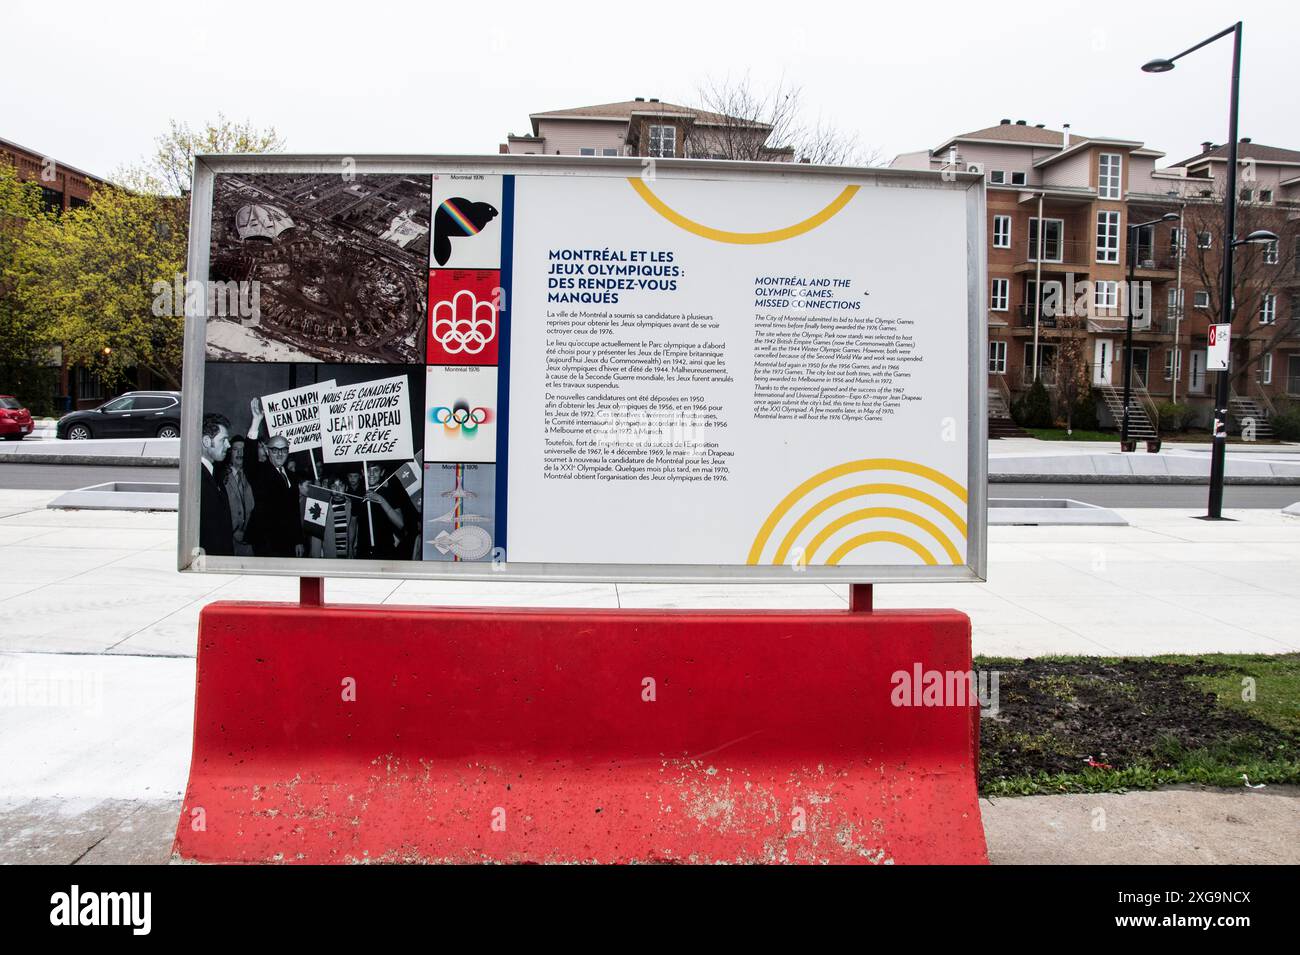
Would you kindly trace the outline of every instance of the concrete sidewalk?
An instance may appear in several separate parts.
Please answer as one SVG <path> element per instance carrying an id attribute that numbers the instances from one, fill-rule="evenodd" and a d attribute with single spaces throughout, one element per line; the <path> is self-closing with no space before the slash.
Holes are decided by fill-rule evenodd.
<path id="1" fill-rule="evenodd" d="M 1187 786 L 1150 792 L 981 799 L 980 805 L 990 861 L 994 864 L 1029 865 L 1060 864 L 1300 864 L 1300 841 L 1278 836 L 1300 830 L 1300 787 L 1281 786 L 1258 790 L 1219 790 Z M 68 801 L 50 798 L 0 804 L 0 864 L 165 864 L 171 860 L 171 846 L 182 803 L 178 799 L 117 799 Z"/>
<path id="2" fill-rule="evenodd" d="M 1 491 L 0 501 L 0 673 L 69 693 L 62 705 L 6 706 L 0 744 L 0 861 L 162 861 L 189 764 L 194 697 L 196 626 L 200 608 L 214 599 L 296 600 L 297 581 L 286 578 L 178 574 L 175 570 L 175 514 L 47 510 L 43 506 L 58 492 Z M 1300 650 L 1300 520 L 1274 511 L 1233 511 L 1234 523 L 1204 524 L 1189 511 L 1124 510 L 1128 527 L 999 527 L 991 529 L 989 583 L 878 586 L 877 607 L 956 607 L 972 616 L 976 653 L 1020 657 L 1053 653 L 1108 655 L 1227 651 L 1275 653 Z M 1173 861 L 1260 861 L 1230 854 L 1240 818 L 1253 834 L 1240 845 L 1246 855 L 1283 842 L 1277 834 L 1295 830 L 1297 800 L 1264 802 L 1245 793 L 1215 794 L 1243 802 L 1192 808 L 1148 794 L 1119 797 L 1106 839 L 1079 828 L 1088 811 L 1108 797 L 1053 797 L 1038 810 L 1030 799 L 983 803 L 994 861 L 1146 861 L 1158 835 L 1184 853 Z M 615 607 L 846 607 L 847 588 L 817 584 L 731 586 L 522 584 L 422 581 L 329 579 L 325 595 L 334 602 Z M 1225 836 L 1212 841 L 1204 833 L 1223 823 Z"/>
<path id="3" fill-rule="evenodd" d="M 1209 444 L 1166 443 L 1160 453 L 1121 453 L 1116 442 L 1046 441 L 1030 438 L 1008 438 L 989 442 L 989 483 L 1205 484 L 1209 477 Z M 52 438 L 0 443 L 0 462 L 165 466 L 177 464 L 180 439 L 101 439 L 76 442 Z M 1300 444 L 1233 444 L 1229 446 L 1225 481 L 1235 484 L 1274 485 L 1300 485 Z"/>
<path id="4" fill-rule="evenodd" d="M 1132 453 L 1121 453 L 1117 443 L 1043 441 L 1031 438 L 1007 438 L 989 443 L 989 482 L 1184 484 L 1207 484 L 1210 467 L 1210 444 L 1165 443 L 1160 452 L 1152 454 L 1141 449 Z M 1300 484 L 1300 444 L 1229 444 L 1224 481 L 1235 484 Z"/>
<path id="5" fill-rule="evenodd" d="M 1233 522 L 1209 523 L 1193 519 L 1201 510 L 1118 509 L 1128 527 L 991 527 L 989 582 L 981 584 L 901 584 L 876 587 L 878 607 L 953 607 L 971 615 L 977 654 L 1021 657 L 1048 654 L 1128 655 L 1213 652 L 1277 653 L 1300 650 L 1300 520 L 1272 510 L 1229 510 Z M 182 574 L 175 572 L 176 514 L 105 511 L 51 511 L 44 508 L 59 492 L 10 490 L 0 492 L 0 652 L 96 653 L 193 657 L 199 610 L 214 599 L 297 600 L 297 581 L 291 578 Z M 705 607 L 834 608 L 847 606 L 847 587 L 822 584 L 703 585 L 515 583 L 331 578 L 326 585 L 327 601 L 365 603 L 680 608 Z"/>

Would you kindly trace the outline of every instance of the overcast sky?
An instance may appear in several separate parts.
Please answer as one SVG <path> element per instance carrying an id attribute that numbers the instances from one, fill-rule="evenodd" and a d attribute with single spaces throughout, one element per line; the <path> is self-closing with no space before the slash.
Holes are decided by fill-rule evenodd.
<path id="1" fill-rule="evenodd" d="M 1300 31 L 1300 6 L 1294 0 L 1067 2 L 895 3 L 892 9 L 863 4 L 749 0 L 743 3 L 674 2 L 520 3 L 491 0 L 474 3 L 315 0 L 309 4 L 242 0 L 93 3 L 5 4 L 5 83 L 0 89 L 0 136 L 101 176 L 143 157 L 170 117 L 198 124 L 220 112 L 277 127 L 295 153 L 494 153 L 508 132 L 527 132 L 529 112 L 646 97 L 689 103 L 703 79 L 745 75 L 764 87 L 784 80 L 802 87 L 805 103 L 885 156 L 938 145 L 948 136 L 1010 119 L 1144 141 L 1176 161 L 1197 152 L 1202 139 L 1225 140 L 1232 42 L 1226 38 L 1186 59 L 1169 75 L 1142 74 L 1138 66 L 1154 56 L 1170 56 L 1241 18 L 1245 22 L 1240 133 L 1262 143 L 1300 149 L 1296 41 Z"/>

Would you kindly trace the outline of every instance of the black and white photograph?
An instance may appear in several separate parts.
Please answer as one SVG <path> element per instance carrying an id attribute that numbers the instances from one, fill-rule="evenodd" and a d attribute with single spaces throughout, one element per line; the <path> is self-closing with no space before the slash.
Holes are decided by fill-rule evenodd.
<path id="1" fill-rule="evenodd" d="M 420 479 L 423 432 L 424 368 L 303 363 L 209 363 L 206 368 L 205 400 L 200 439 L 200 547 L 206 555 L 269 558 L 308 558 L 421 560 L 422 543 Z M 332 451 L 322 445 L 322 433 L 338 445 Z"/>
<path id="2" fill-rule="evenodd" d="M 342 163 L 338 174 L 226 174 L 215 176 L 209 278 L 214 287 L 241 288 L 240 308 L 211 308 L 207 323 L 206 346 L 210 361 L 304 361 L 414 363 L 424 361 L 430 224 L 431 183 L 428 176 L 352 174 Z"/>

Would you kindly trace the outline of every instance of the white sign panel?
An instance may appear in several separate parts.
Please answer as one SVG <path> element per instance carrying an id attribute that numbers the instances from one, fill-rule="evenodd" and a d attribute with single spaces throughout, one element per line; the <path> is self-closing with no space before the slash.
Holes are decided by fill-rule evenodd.
<path id="1" fill-rule="evenodd" d="M 321 447 L 320 422 L 320 395 L 337 387 L 333 380 L 319 383 L 263 396 L 261 401 L 268 433 L 274 436 L 284 436 L 289 442 L 290 450 L 295 451 Z"/>
<path id="2" fill-rule="evenodd" d="M 693 179 L 519 177 L 515 185 L 512 354 L 510 383 L 508 560 L 535 562 L 830 566 L 964 564 L 967 555 L 968 299 L 966 203 L 963 191 L 876 188 L 825 179 L 781 184 Z"/>
<path id="3" fill-rule="evenodd" d="M 1208 331 L 1207 362 L 1207 371 L 1228 371 L 1231 324 L 1211 324 Z"/>
<path id="4" fill-rule="evenodd" d="M 321 394 L 320 414 L 323 460 L 327 463 L 390 460 L 413 457 L 410 413 L 407 376 L 399 376 L 334 388 Z"/>
<path id="5" fill-rule="evenodd" d="M 633 160 L 514 156 L 359 161 L 348 203 L 317 201 L 338 192 L 336 178 L 302 157 L 206 157 L 197 169 L 195 195 L 216 209 L 211 242 L 196 242 L 192 272 L 223 277 L 251 254 L 239 225 L 250 209 L 272 207 L 312 228 L 260 237 L 255 266 L 266 283 L 257 346 L 238 352 L 244 363 L 313 359 L 336 381 L 263 396 L 271 433 L 288 435 L 294 448 L 320 444 L 320 482 L 356 483 L 359 462 L 383 463 L 386 471 L 420 455 L 420 480 L 380 483 L 386 502 L 355 546 L 341 535 L 325 536 L 320 555 L 338 558 L 328 572 L 493 579 L 870 581 L 978 579 L 985 563 L 985 224 L 979 175 L 663 159 L 647 170 Z M 188 430 L 199 431 L 203 414 L 232 415 L 244 379 L 267 391 L 295 382 L 270 369 L 251 375 L 209 342 L 206 375 L 186 377 Z M 209 522 L 210 569 L 281 572 L 269 554 L 233 557 L 224 524 Z M 184 475 L 181 566 L 195 548 L 200 464 L 191 444 L 193 472 Z M 350 294 L 338 300 L 320 275 L 336 276 Z M 415 228 L 388 235 L 397 209 Z"/>

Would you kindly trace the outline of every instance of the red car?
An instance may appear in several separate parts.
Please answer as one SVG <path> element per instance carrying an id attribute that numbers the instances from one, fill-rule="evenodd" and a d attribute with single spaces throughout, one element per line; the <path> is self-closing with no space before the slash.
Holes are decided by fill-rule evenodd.
<path id="1" fill-rule="evenodd" d="M 7 440 L 21 440 L 33 431 L 33 420 L 30 413 L 15 397 L 0 395 L 0 436 Z"/>

